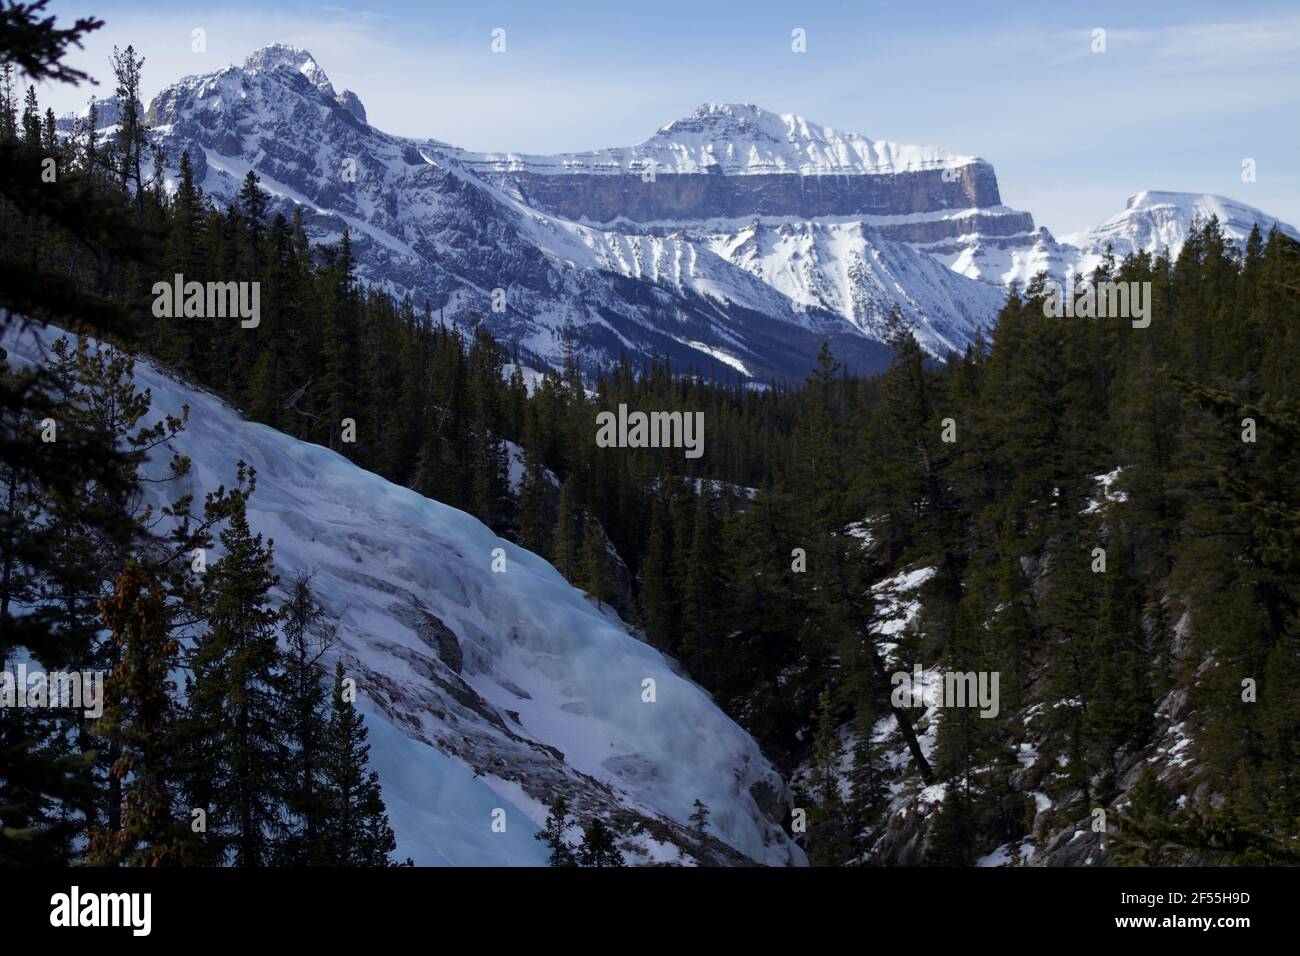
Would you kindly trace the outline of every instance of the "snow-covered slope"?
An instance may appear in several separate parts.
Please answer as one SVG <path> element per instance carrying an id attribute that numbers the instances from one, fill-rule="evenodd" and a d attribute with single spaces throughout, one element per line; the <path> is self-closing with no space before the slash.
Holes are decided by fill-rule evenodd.
<path id="1" fill-rule="evenodd" d="M 197 497 L 233 480 L 235 462 L 241 458 L 257 470 L 257 487 L 248 512 L 253 529 L 272 539 L 279 574 L 313 571 L 313 590 L 339 628 L 338 652 L 358 687 L 370 728 L 375 762 L 403 854 L 422 864 L 543 864 L 543 848 L 533 837 L 552 797 L 564 793 L 580 816 L 603 815 L 626 837 L 625 849 L 635 861 L 803 863 L 803 857 L 777 824 L 785 809 L 785 785 L 750 738 L 665 656 L 634 637 L 611 610 L 600 611 L 541 558 L 497 537 L 476 519 L 366 472 L 335 453 L 245 420 L 219 400 L 140 361 L 136 369 L 138 386 L 152 391 L 152 418 L 190 408 L 189 425 L 169 449 L 159 449 L 153 466 L 162 474 L 173 450 L 193 459 L 187 488 L 166 487 L 169 496 L 188 490 Z M 16 362 L 40 363 L 42 334 L 9 335 L 3 343 Z M 711 808 L 709 837 L 695 836 L 686 822 L 697 797 Z M 490 828 L 495 807 L 506 812 L 506 833 Z M 505 573 L 491 570 L 497 548 L 506 558 Z M 654 681 L 654 702 L 643 701 L 647 679 Z"/>
<path id="2" fill-rule="evenodd" d="M 1039 271 L 1058 278 L 1073 275 L 1080 256 L 1079 250 L 1058 240 L 1043 226 L 1031 232 L 1006 235 L 971 234 L 960 239 L 918 244 L 914 248 L 932 256 L 957 273 L 1001 289 L 1016 284 L 1022 289 Z"/>
<path id="3" fill-rule="evenodd" d="M 713 249 L 803 307 L 830 311 L 844 316 L 869 336 L 883 340 L 888 334 L 886 319 L 895 304 L 908 316 L 925 315 L 926 321 L 914 324 L 919 343 L 934 356 L 944 357 L 950 349 L 960 351 L 1006 300 L 1001 290 L 988 284 L 967 281 L 935 259 L 913 250 L 908 244 L 883 240 L 877 230 L 860 222 L 835 223 L 799 222 L 768 226 L 757 220 L 741 230 L 710 238 Z"/>
<path id="4" fill-rule="evenodd" d="M 1146 191 L 1129 196 L 1124 210 L 1088 229 L 1062 237 L 1062 241 L 1076 247 L 1085 255 L 1103 255 L 1109 244 L 1118 260 L 1136 251 L 1158 252 L 1168 248 L 1171 255 L 1176 256 L 1186 238 L 1193 221 L 1205 222 L 1217 216 L 1225 237 L 1243 244 L 1255 224 L 1266 235 L 1275 222 L 1284 234 L 1300 239 L 1295 228 L 1249 205 L 1218 195 L 1170 192 Z"/>

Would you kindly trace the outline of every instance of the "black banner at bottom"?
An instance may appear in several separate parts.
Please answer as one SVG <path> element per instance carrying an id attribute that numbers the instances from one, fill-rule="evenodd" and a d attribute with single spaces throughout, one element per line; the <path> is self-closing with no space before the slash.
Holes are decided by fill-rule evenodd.
<path id="1" fill-rule="evenodd" d="M 1193 935 L 1227 946 L 1253 932 L 1287 933 L 1295 921 L 1291 902 L 1294 869 L 849 869 L 829 870 L 722 869 L 522 870 L 499 869 L 287 870 L 140 870 L 75 868 L 0 871 L 0 906 L 8 945 L 25 941 L 106 942 L 214 943 L 285 940 L 326 945 L 464 931 L 482 942 L 560 940 L 570 933 L 625 933 L 653 938 L 667 929 L 665 921 L 690 924 L 692 937 L 716 937 L 730 946 L 748 937 L 771 944 L 774 933 L 829 933 L 841 926 L 874 941 L 908 937 L 919 943 L 951 935 L 977 943 L 1005 937 L 1005 933 L 1045 931 L 1062 940 L 1129 936 L 1182 942 Z"/>

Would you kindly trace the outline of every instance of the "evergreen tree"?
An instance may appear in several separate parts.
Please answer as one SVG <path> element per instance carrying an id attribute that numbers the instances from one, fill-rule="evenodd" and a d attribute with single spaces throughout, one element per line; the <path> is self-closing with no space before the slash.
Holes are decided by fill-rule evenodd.
<path id="1" fill-rule="evenodd" d="M 974 864 L 976 857 L 975 841 L 977 825 L 971 798 L 962 787 L 950 785 L 944 800 L 939 809 L 926 848 L 926 862 L 931 865 L 944 866 L 968 866 Z"/>
<path id="2" fill-rule="evenodd" d="M 809 790 L 813 805 L 808 815 L 811 841 L 810 862 L 818 866 L 840 865 L 847 860 L 849 851 L 848 815 L 840 785 L 841 766 L 843 759 L 843 747 L 835 724 L 829 689 L 822 691 L 816 716 L 816 732 L 809 782 Z"/>
<path id="3" fill-rule="evenodd" d="M 683 653 L 687 656 L 693 673 L 706 688 L 715 686 L 718 670 L 716 655 L 721 627 L 716 582 L 720 570 L 719 535 L 706 482 L 695 500 L 695 514 L 682 590 Z"/>
<path id="4" fill-rule="evenodd" d="M 676 609 L 672 594 L 672 571 L 669 517 L 663 494 L 655 494 L 651 507 L 650 523 L 645 554 L 641 568 L 641 599 L 642 617 L 648 638 L 654 645 L 673 653 L 677 644 Z"/>
<path id="5" fill-rule="evenodd" d="M 604 533 L 598 521 L 589 513 L 586 517 L 583 528 L 583 536 L 579 562 L 582 584 L 587 593 L 596 599 L 598 608 L 613 598 L 612 578 L 612 565 Z"/>
<path id="6" fill-rule="evenodd" d="M 137 210 L 143 212 L 145 197 L 143 168 L 144 152 L 148 148 L 147 133 L 144 123 L 144 106 L 141 99 L 141 72 L 145 59 L 137 55 L 133 46 L 129 45 L 124 51 L 114 47 L 112 61 L 120 119 L 115 147 L 119 184 L 124 194 L 129 188 L 134 198 Z"/>
<path id="7" fill-rule="evenodd" d="M 327 735 L 325 779 L 329 803 L 323 829 L 322 859 L 334 865 L 379 867 L 392 865 L 390 854 L 396 849 L 396 839 L 389 823 L 377 773 L 368 769 L 369 744 L 365 724 L 345 684 L 342 661 L 337 661 L 331 705 L 333 709 Z"/>
<path id="8" fill-rule="evenodd" d="M 11 139 L 16 137 L 17 131 L 17 105 L 14 93 L 14 64 L 7 59 L 0 64 L 0 139 Z"/>
<path id="9" fill-rule="evenodd" d="M 88 855 L 91 862 L 159 866 L 183 863 L 186 830 L 173 812 L 173 792 L 176 782 L 173 754 L 177 716 L 170 673 L 179 645 L 168 633 L 163 590 L 158 582 L 149 582 L 139 565 L 132 563 L 123 571 L 115 594 L 101 603 L 105 625 L 111 630 L 120 649 L 117 664 L 109 679 L 104 711 L 95 733 L 114 742 L 118 756 L 109 772 L 124 785 L 120 829 L 92 833 Z"/>
<path id="10" fill-rule="evenodd" d="M 1148 676 L 1148 652 L 1142 624 L 1141 601 L 1129 569 L 1128 548 L 1118 541 L 1108 552 L 1109 562 L 1100 606 L 1101 624 L 1091 658 L 1096 675 L 1089 695 L 1088 730 L 1101 755 L 1101 761 L 1113 780 L 1118 771 L 1117 755 L 1123 748 L 1133 749 L 1145 742 L 1152 714 L 1153 703 Z"/>
<path id="11" fill-rule="evenodd" d="M 874 739 L 876 721 L 883 715 L 873 699 L 868 699 L 857 711 L 854 720 L 854 738 L 851 769 L 849 775 L 851 790 L 851 806 L 856 816 L 858 829 L 871 825 L 879 815 L 881 805 L 887 794 L 887 767 L 883 750 Z"/>
<path id="12" fill-rule="evenodd" d="M 1121 815 L 1115 836 L 1108 841 L 1108 849 L 1117 862 L 1122 864 L 1165 865 L 1176 862 L 1181 855 L 1181 848 L 1162 846 L 1158 832 L 1176 823 L 1177 811 L 1176 797 L 1154 767 L 1144 768 L 1129 793 L 1127 804 Z"/>
<path id="13" fill-rule="evenodd" d="M 625 859 L 615 842 L 615 834 L 600 818 L 595 817 L 583 828 L 583 839 L 577 851 L 577 857 L 580 867 L 621 867 L 626 865 Z"/>
<path id="14" fill-rule="evenodd" d="M 237 471 L 237 485 L 229 495 L 228 523 L 219 535 L 224 554 L 207 571 L 207 631 L 199 640 L 192 656 L 192 676 L 187 687 L 189 756 L 186 786 L 194 807 L 207 810 L 208 839 L 217 860 L 241 866 L 266 866 L 285 830 L 284 805 L 286 792 L 285 759 L 288 744 L 283 703 L 285 696 L 285 664 L 277 642 L 276 613 L 269 603 L 269 593 L 276 583 L 270 546 L 248 526 L 246 502 L 255 489 L 256 475 L 240 461 Z"/>
<path id="15" fill-rule="evenodd" d="M 578 519 L 578 506 L 575 500 L 575 483 L 571 480 L 566 480 L 561 485 L 556 519 L 551 551 L 551 563 L 570 581 L 577 579 L 579 572 L 577 545 Z"/>
<path id="16" fill-rule="evenodd" d="M 519 543 L 528 550 L 544 555 L 548 552 L 554 531 L 554 509 L 551 503 L 554 492 L 541 455 L 542 442 L 536 413 L 530 409 L 525 415 L 525 428 L 523 438 L 523 452 L 522 483 L 519 495 Z"/>
<path id="17" fill-rule="evenodd" d="M 693 809 L 692 813 L 688 819 L 693 829 L 700 833 L 704 833 L 707 829 L 710 810 L 700 799 L 696 798 L 693 804 Z"/>
<path id="18" fill-rule="evenodd" d="M 323 622 L 324 611 L 317 602 L 311 588 L 311 574 L 301 573 L 291 581 L 288 599 L 280 610 L 286 648 L 284 713 L 287 720 L 290 749 L 286 771 L 286 808 L 291 820 L 289 832 L 280 850 L 284 862 L 301 865 L 329 862 L 312 856 L 324 843 L 323 832 L 329 808 L 329 798 L 323 780 L 328 748 L 326 737 L 329 725 L 320 661 L 334 644 L 334 629 Z"/>
<path id="19" fill-rule="evenodd" d="M 578 865 L 577 857 L 573 849 L 566 841 L 566 834 L 570 826 L 567 800 L 561 795 L 557 795 L 551 805 L 543 829 L 534 835 L 536 839 L 545 843 L 550 851 L 548 862 L 551 867 L 569 867 Z"/>

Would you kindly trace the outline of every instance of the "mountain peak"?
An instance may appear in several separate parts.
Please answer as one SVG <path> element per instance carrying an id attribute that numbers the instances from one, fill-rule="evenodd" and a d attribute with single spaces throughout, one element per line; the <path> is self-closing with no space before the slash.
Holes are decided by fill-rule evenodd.
<path id="1" fill-rule="evenodd" d="M 283 67 L 303 74 L 317 89 L 333 98 L 335 93 L 329 78 L 311 54 L 303 48 L 283 43 L 271 43 L 255 51 L 246 58 L 244 64 L 245 69 L 256 71 L 265 71 Z"/>
<path id="2" fill-rule="evenodd" d="M 709 101 L 699 105 L 688 115 L 669 123 L 657 130 L 654 138 L 671 138 L 676 136 L 705 133 L 716 136 L 736 136 L 749 139 L 781 141 L 786 137 L 782 117 L 749 103 L 720 103 Z"/>
<path id="3" fill-rule="evenodd" d="M 708 101 L 699 105 L 691 114 L 661 127 L 639 150 L 668 150 L 678 158 L 690 155 L 697 167 L 717 166 L 729 173 L 748 171 L 797 171 L 805 174 L 824 173 L 889 173 L 965 165 L 976 160 L 971 156 L 956 156 L 933 146 L 914 146 L 872 140 L 857 133 L 840 131 L 811 121 L 800 115 L 772 112 L 752 103 Z"/>
<path id="4" fill-rule="evenodd" d="M 720 103 L 709 101 L 701 104 L 691 113 L 692 118 L 725 117 L 755 119 L 763 115 L 773 115 L 755 104 L 749 103 Z"/>
<path id="5" fill-rule="evenodd" d="M 1182 192 L 1162 190 L 1145 190 L 1128 196 L 1125 213 L 1160 212 L 1166 215 L 1180 214 L 1188 220 L 1195 217 L 1203 221 L 1215 215 L 1224 228 L 1230 230 L 1242 230 L 1244 235 L 1257 223 L 1265 230 L 1278 220 L 1259 209 L 1226 196 L 1207 193 Z M 1288 223 L 1278 223 L 1283 232 L 1294 232 Z"/>
<path id="6" fill-rule="evenodd" d="M 345 89 L 340 93 L 336 93 L 329 78 L 309 51 L 300 47 L 277 42 L 269 44 L 255 51 L 244 60 L 243 69 L 254 72 L 264 72 L 284 68 L 303 75 L 318 91 L 336 102 L 362 123 L 367 123 L 367 115 L 363 104 L 353 91 Z"/>
<path id="7" fill-rule="evenodd" d="M 1144 190 L 1130 195 L 1126 202 L 1126 209 L 1147 209 L 1162 205 L 1169 205 L 1189 207 L 1210 202 L 1237 205 L 1243 205 L 1225 197 L 1208 194 L 1159 190 Z"/>
<path id="8" fill-rule="evenodd" d="M 1275 223 L 1283 233 L 1294 237 L 1298 235 L 1293 227 L 1254 207 L 1228 197 L 1213 194 L 1154 190 L 1145 190 L 1128 196 L 1124 210 L 1085 230 L 1062 237 L 1062 241 L 1078 247 L 1087 253 L 1100 254 L 1109 245 L 1118 258 L 1139 250 L 1156 251 L 1167 248 L 1174 256 L 1179 251 L 1194 221 L 1204 223 L 1212 217 L 1217 218 L 1225 237 L 1234 242 L 1243 242 L 1256 224 L 1266 233 Z"/>
<path id="9" fill-rule="evenodd" d="M 1142 208 L 1151 204 L 1151 196 L 1162 195 L 1162 193 L 1145 190 L 1140 192 L 1132 194 L 1127 198 L 1125 209 L 1131 209 Z"/>

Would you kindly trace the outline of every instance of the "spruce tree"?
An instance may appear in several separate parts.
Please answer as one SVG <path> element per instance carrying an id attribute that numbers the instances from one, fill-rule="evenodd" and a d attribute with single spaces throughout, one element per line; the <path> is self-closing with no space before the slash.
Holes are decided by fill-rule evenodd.
<path id="1" fill-rule="evenodd" d="M 695 515 L 682 590 L 683 606 L 682 620 L 683 632 L 683 652 L 692 675 L 706 687 L 713 688 L 718 672 L 717 650 L 721 620 L 719 612 L 719 597 L 716 584 L 720 569 L 719 534 L 706 482 L 696 499 Z"/>
<path id="2" fill-rule="evenodd" d="M 887 765 L 882 748 L 874 738 L 876 722 L 884 715 L 874 701 L 869 698 L 858 709 L 855 715 L 851 769 L 849 775 L 851 790 L 851 807 L 859 828 L 870 825 L 878 817 L 882 802 L 888 793 L 887 782 Z"/>
<path id="3" fill-rule="evenodd" d="M 577 851 L 577 857 L 580 867 L 621 867 L 626 865 L 625 857 L 615 844 L 615 834 L 599 817 L 595 817 L 584 827 L 582 841 Z"/>
<path id="4" fill-rule="evenodd" d="M 253 867 L 268 865 L 285 829 L 285 762 L 288 746 L 285 712 L 285 662 L 277 644 L 277 611 L 269 605 L 269 595 L 277 580 L 272 568 L 271 545 L 249 529 L 246 502 L 256 488 L 255 472 L 239 462 L 236 487 L 229 494 L 227 526 L 219 534 L 223 554 L 207 571 L 206 632 L 200 637 L 191 658 L 192 676 L 187 687 L 189 754 L 186 788 L 195 807 L 207 810 L 208 842 L 218 861 Z"/>
<path id="5" fill-rule="evenodd" d="M 551 805 L 543 829 L 534 835 L 536 839 L 545 843 L 549 850 L 548 864 L 553 867 L 570 867 L 579 865 L 573 848 L 566 841 L 566 834 L 571 824 L 568 815 L 568 801 L 561 795 L 557 795 Z"/>
<path id="6" fill-rule="evenodd" d="M 663 493 L 656 493 L 651 506 L 650 523 L 644 557 L 641 567 L 641 599 L 642 617 L 648 638 L 654 645 L 674 654 L 677 646 L 676 607 L 672 594 L 671 529 Z"/>
<path id="7" fill-rule="evenodd" d="M 846 861 L 850 852 L 850 822 L 840 785 L 843 748 L 835 723 L 829 690 L 823 690 L 819 699 L 814 747 L 808 784 L 812 807 L 808 815 L 810 834 L 810 862 L 818 866 L 839 865 Z"/>
<path id="8" fill-rule="evenodd" d="M 578 560 L 578 506 L 575 500 L 575 483 L 571 480 L 565 480 L 561 486 L 559 500 L 550 556 L 551 562 L 564 577 L 572 582 L 578 579 L 580 567 Z"/>
<path id="9" fill-rule="evenodd" d="M 696 798 L 693 803 L 693 811 L 688 819 L 693 829 L 700 833 L 704 833 L 707 828 L 710 810 L 700 799 Z"/>
<path id="10" fill-rule="evenodd" d="M 1148 654 L 1142 622 L 1142 606 L 1136 583 L 1132 580 L 1126 542 L 1114 541 L 1108 552 L 1109 560 L 1100 608 L 1100 626 L 1091 656 L 1095 677 L 1090 692 L 1087 716 L 1089 735 L 1100 753 L 1099 761 L 1113 780 L 1118 771 L 1117 757 L 1122 749 L 1132 750 L 1145 742 L 1153 705 L 1148 672 Z"/>
<path id="11" fill-rule="evenodd" d="M 319 858 L 330 865 L 380 867 L 392 865 L 390 854 L 396 849 L 396 839 L 388 820 L 377 773 L 368 768 L 368 731 L 345 682 L 342 660 L 336 664 L 330 723 L 327 731 L 324 784 L 328 807 L 322 830 L 323 842 Z"/>
<path id="12" fill-rule="evenodd" d="M 596 600 L 598 608 L 613 598 L 612 578 L 612 565 L 604 533 L 598 521 L 589 512 L 583 524 L 583 535 L 579 563 L 582 584 L 587 593 Z"/>
<path id="13" fill-rule="evenodd" d="M 977 854 L 975 843 L 977 830 L 977 823 L 972 799 L 963 787 L 953 783 L 948 786 L 945 798 L 938 808 L 926 846 L 926 862 L 931 865 L 944 866 L 969 866 L 974 864 Z"/>
<path id="14" fill-rule="evenodd" d="M 285 647 L 285 690 L 283 703 L 290 748 L 286 770 L 286 809 L 290 818 L 290 827 L 280 851 L 282 862 L 301 865 L 328 862 L 312 857 L 322 845 L 322 835 L 329 806 L 329 798 L 323 781 L 328 749 L 326 737 L 330 718 L 322 681 L 325 675 L 319 662 L 334 644 L 334 628 L 324 621 L 324 612 L 312 593 L 310 573 L 300 573 L 290 582 L 288 599 L 280 609 Z"/>
<path id="15" fill-rule="evenodd" d="M 547 554 L 554 532 L 554 506 L 552 502 L 554 490 L 547 476 L 545 466 L 541 456 L 541 437 L 536 412 L 530 408 L 526 413 L 523 440 L 522 482 L 519 494 L 518 514 L 519 543 L 526 549 L 542 555 Z"/>

